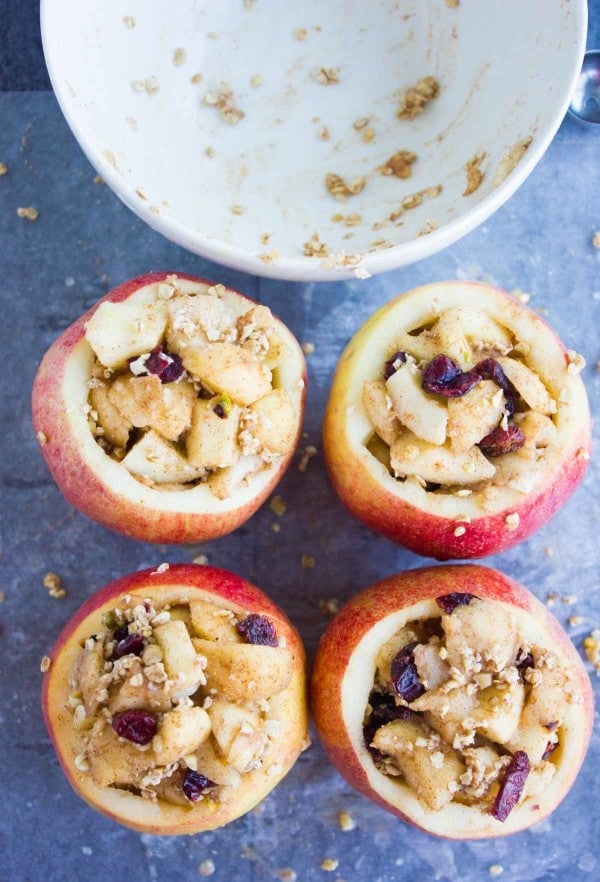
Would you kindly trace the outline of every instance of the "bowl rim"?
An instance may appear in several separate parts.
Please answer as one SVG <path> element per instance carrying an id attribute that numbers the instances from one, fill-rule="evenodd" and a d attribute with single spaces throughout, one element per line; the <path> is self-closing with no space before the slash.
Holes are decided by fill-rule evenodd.
<path id="1" fill-rule="evenodd" d="M 121 201 L 151 228 L 172 242 L 195 254 L 229 268 L 261 277 L 300 282 L 333 281 L 363 278 L 406 266 L 438 253 L 454 243 L 484 222 L 510 198 L 527 178 L 544 155 L 569 109 L 571 98 L 577 84 L 586 47 L 588 12 L 586 0 L 572 0 L 569 7 L 577 22 L 570 76 L 564 80 L 553 114 L 536 132 L 536 136 L 517 166 L 494 190 L 462 214 L 431 233 L 381 251 L 364 254 L 356 264 L 326 268 L 323 258 L 293 257 L 282 256 L 270 263 L 263 262 L 256 251 L 250 251 L 219 239 L 192 232 L 178 220 L 152 212 L 149 205 L 137 197 L 135 187 L 116 170 L 87 135 L 84 126 L 80 124 L 77 106 L 72 100 L 68 84 L 59 77 L 53 57 L 51 31 L 52 6 L 61 0 L 40 0 L 40 23 L 44 56 L 54 94 L 70 129 L 87 159 Z M 357 274 L 358 267 L 366 273 Z"/>

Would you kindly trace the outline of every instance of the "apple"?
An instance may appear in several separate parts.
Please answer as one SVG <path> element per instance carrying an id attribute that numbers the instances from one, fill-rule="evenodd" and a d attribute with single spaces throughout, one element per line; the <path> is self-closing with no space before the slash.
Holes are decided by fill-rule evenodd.
<path id="1" fill-rule="evenodd" d="M 89 517 L 128 536 L 157 543 L 199 542 L 216 538 L 235 530 L 260 507 L 287 469 L 299 440 L 304 407 L 306 366 L 301 348 L 289 329 L 266 309 L 239 293 L 186 274 L 155 272 L 132 279 L 117 287 L 62 333 L 44 356 L 34 383 L 32 399 L 34 426 L 41 450 L 54 479 L 68 501 Z M 175 370 L 175 382 L 155 374 L 164 365 Z M 157 353 L 162 360 L 152 373 L 146 362 Z"/>
<path id="2" fill-rule="evenodd" d="M 547 609 L 527 589 L 500 572 L 477 565 L 447 565 L 411 570 L 384 579 L 355 596 L 334 619 L 320 640 L 311 674 L 311 706 L 320 740 L 335 767 L 353 787 L 398 817 L 430 833 L 454 839 L 471 839 L 504 835 L 527 828 L 548 816 L 568 793 L 585 755 L 594 719 L 593 693 L 586 670 L 567 634 Z M 530 768 L 518 804 L 512 805 L 509 792 L 499 793 L 510 762 Z M 475 773 L 488 762 L 502 768 L 476 800 L 468 788 Z M 390 706 L 370 727 L 381 692 L 371 693 L 376 683 Z M 461 654 L 461 640 L 474 651 Z M 392 776 L 383 770 L 392 756 Z M 367 741 L 384 753 L 371 753 Z"/>
<path id="3" fill-rule="evenodd" d="M 190 834 L 219 827 L 242 815 L 263 799 L 290 770 L 307 740 L 307 711 L 304 650 L 300 637 L 284 613 L 257 588 L 235 574 L 208 566 L 188 565 L 163 566 L 121 577 L 91 596 L 66 625 L 50 654 L 51 663 L 43 681 L 42 704 L 45 721 L 64 773 L 75 792 L 99 812 L 131 828 L 151 834 Z M 131 610 L 148 599 L 159 616 L 140 658 L 140 645 L 110 664 L 114 673 L 117 664 L 129 666 L 126 677 L 109 686 L 108 698 L 98 693 L 97 680 L 105 671 L 102 655 L 117 658 L 110 645 L 115 607 Z M 134 707 L 158 718 L 158 731 L 144 750 L 113 732 L 116 718 Z M 193 802 L 184 795 L 180 782 L 186 765 L 220 786 L 207 791 L 207 797 Z M 218 666 L 219 649 L 230 662 L 239 652 L 240 666 L 231 682 L 237 694 L 232 698 Z M 266 627 L 270 645 L 248 642 L 235 623 Z M 160 769 L 174 762 L 175 778 L 160 782 Z M 142 798 L 140 780 L 146 784 L 159 798 Z M 211 656 L 195 650 L 195 640 L 211 649 Z M 269 685 L 259 675 L 265 657 Z M 170 679 L 150 675 L 163 667 Z M 177 699 L 183 697 L 184 713 L 176 709 Z M 162 658 L 162 666 L 149 668 L 155 659 Z M 240 694 L 240 681 L 246 681 L 246 694 Z M 105 640 L 90 641 L 91 636 L 104 634 Z M 170 604 L 170 617 L 163 609 Z"/>
<path id="4" fill-rule="evenodd" d="M 366 525 L 419 554 L 439 559 L 474 558 L 498 553 L 526 539 L 555 513 L 582 480 L 590 455 L 591 423 L 585 388 L 578 374 L 584 360 L 564 347 L 552 329 L 535 313 L 511 296 L 487 284 L 463 281 L 434 283 L 410 291 L 380 308 L 353 337 L 338 362 L 324 419 L 324 454 L 332 484 L 348 510 Z M 436 387 L 429 376 L 444 355 L 443 364 L 458 372 L 463 394 L 454 395 L 447 374 Z M 517 439 L 515 448 L 494 444 L 494 435 L 504 441 Z M 487 358 L 487 371 L 476 373 Z"/>

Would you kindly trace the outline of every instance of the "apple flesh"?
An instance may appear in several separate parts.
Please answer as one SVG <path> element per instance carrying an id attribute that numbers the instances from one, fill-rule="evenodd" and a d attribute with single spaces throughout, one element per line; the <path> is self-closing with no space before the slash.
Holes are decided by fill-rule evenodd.
<path id="1" fill-rule="evenodd" d="M 213 283 L 188 275 L 157 272 L 138 277 L 118 286 L 63 332 L 44 356 L 34 383 L 32 396 L 33 422 L 42 453 L 53 477 L 68 501 L 88 517 L 127 536 L 156 543 L 186 543 L 212 540 L 238 528 L 262 505 L 287 469 L 299 440 L 304 407 L 306 366 L 302 350 L 287 326 L 273 318 L 280 348 L 257 366 L 264 389 L 271 388 L 271 370 L 278 396 L 285 394 L 292 427 L 285 439 L 284 452 L 266 461 L 244 455 L 235 462 L 228 454 L 232 439 L 225 439 L 224 459 L 206 450 L 213 438 L 199 437 L 191 402 L 181 391 L 193 391 L 190 384 L 169 383 L 161 387 L 156 377 L 131 377 L 116 382 L 112 400 L 107 404 L 101 390 L 88 388 L 95 356 L 86 334 L 110 366 L 126 366 L 128 357 L 150 347 L 166 328 L 165 301 L 160 300 L 160 290 L 172 280 L 188 304 L 188 314 L 193 317 L 194 308 L 208 310 L 213 306 L 206 292 Z M 125 465 L 112 457 L 99 445 L 90 428 L 88 413 L 96 405 L 104 407 L 106 430 L 115 443 L 127 438 L 132 426 L 145 424 L 130 394 L 158 396 L 162 388 L 166 407 L 153 409 L 161 432 L 151 431 L 127 453 Z M 119 327 L 113 338 L 102 331 L 100 318 L 116 323 L 114 305 L 124 305 L 147 336 L 136 344 Z M 225 288 L 217 302 L 238 317 L 256 305 L 239 293 Z M 245 354 L 247 350 L 228 344 L 191 339 L 190 356 L 231 348 Z M 193 485 L 184 483 L 201 478 L 207 470 L 197 467 L 198 452 L 218 463 L 231 464 Z M 169 438 L 178 439 L 185 424 L 191 424 L 187 460 Z M 121 393 L 128 396 L 130 419 L 124 417 L 113 403 Z M 175 322 L 171 330 L 167 327 L 167 342 L 171 347 L 181 343 Z M 173 488 L 173 474 L 180 475 L 181 485 Z M 149 480 L 142 482 L 135 477 L 141 469 Z M 182 422 L 174 421 L 175 408 L 183 417 Z M 233 403 L 232 414 L 237 419 L 239 408 Z"/>
<path id="2" fill-rule="evenodd" d="M 352 786 L 396 816 L 428 832 L 453 839 L 472 839 L 504 835 L 526 828 L 548 816 L 565 797 L 575 779 L 586 752 L 594 719 L 593 693 L 586 670 L 568 636 L 546 607 L 521 585 L 497 571 L 476 565 L 457 565 L 417 569 L 386 578 L 354 597 L 332 622 L 320 641 L 311 675 L 311 706 L 319 737 L 333 764 Z M 470 594 L 483 601 L 494 601 L 499 616 L 515 623 L 520 638 L 524 637 L 535 653 L 551 653 L 568 672 L 569 688 L 559 694 L 546 692 L 553 702 L 549 712 L 561 717 L 559 747 L 548 759 L 554 766 L 554 775 L 540 792 L 522 798 L 503 823 L 495 818 L 487 806 L 443 800 L 440 808 L 437 793 L 425 793 L 426 804 L 406 782 L 382 773 L 368 750 L 363 729 L 365 714 L 378 668 L 382 663 L 380 652 L 409 623 L 442 616 L 436 598 L 456 592 Z M 536 762 L 536 745 L 525 742 L 529 722 L 541 705 L 533 699 L 527 701 L 509 751 L 526 750 Z M 503 737 L 493 729 L 496 701 L 485 707 L 483 690 L 480 708 L 466 707 L 459 721 L 484 709 L 489 738 Z M 496 652 L 504 652 L 504 638 L 493 619 L 490 630 Z M 426 692 L 414 702 L 418 705 L 435 692 L 436 683 L 428 684 Z M 457 755 L 446 744 L 444 748 L 455 762 Z M 441 722 L 452 723 L 447 713 L 441 715 Z M 544 732 L 542 751 L 551 736 Z M 407 723 L 412 726 L 420 717 L 415 714 Z"/>
<path id="3" fill-rule="evenodd" d="M 440 559 L 475 558 L 498 553 L 524 540 L 551 518 L 583 479 L 591 446 L 591 422 L 585 389 L 572 358 L 551 328 L 538 315 L 502 291 L 480 282 L 441 282 L 414 289 L 381 307 L 354 336 L 339 359 L 324 420 L 324 455 L 333 486 L 349 511 L 366 525 L 419 554 Z M 522 413 L 514 415 L 527 439 L 523 450 L 487 459 L 476 445 L 482 436 L 471 435 L 475 419 L 488 432 L 504 407 L 502 396 L 484 395 L 494 383 L 484 380 L 464 397 L 445 399 L 424 393 L 414 375 L 417 364 L 425 364 L 441 353 L 453 358 L 461 370 L 468 370 L 489 353 L 495 354 L 520 397 Z M 410 352 L 415 360 L 394 365 L 396 372 L 384 383 L 384 363 L 398 351 Z"/>
<path id="4" fill-rule="evenodd" d="M 304 649 L 299 635 L 283 612 L 258 589 L 233 573 L 206 566 L 190 565 L 173 565 L 164 572 L 146 570 L 122 577 L 100 590 L 83 605 L 64 628 L 50 654 L 51 666 L 43 678 L 42 705 L 46 725 L 65 775 L 73 788 L 89 805 L 119 823 L 143 832 L 157 834 L 190 834 L 219 827 L 242 815 L 263 799 L 290 770 L 307 741 L 307 711 Z M 80 769 L 75 759 L 82 750 L 84 734 L 73 726 L 73 708 L 69 701 L 73 688 L 69 681 L 77 665 L 81 663 L 82 646 L 89 637 L 103 631 L 103 616 L 115 608 L 125 595 L 142 600 L 149 599 L 158 607 L 169 603 L 180 607 L 182 599 L 194 604 L 194 614 L 201 618 L 203 610 L 220 607 L 242 618 L 255 614 L 266 617 L 273 626 L 280 647 L 284 647 L 287 666 L 284 680 L 275 686 L 281 690 L 269 698 L 266 721 L 277 728 L 268 748 L 256 766 L 244 771 L 248 759 L 239 755 L 225 763 L 214 756 L 206 741 L 200 747 L 198 772 L 219 778 L 218 783 L 233 785 L 222 789 L 219 799 L 190 802 L 183 797 L 181 806 L 162 798 L 152 801 L 118 786 L 100 786 L 90 772 Z M 215 716 L 223 706 L 230 713 L 248 714 L 241 700 L 231 701 L 219 690 L 205 712 L 199 705 L 190 710 L 202 720 L 193 720 L 188 711 L 180 716 L 204 727 L 209 716 L 216 734 Z M 234 642 L 241 639 L 227 615 L 211 618 L 232 654 L 238 646 L 245 665 L 244 651 L 267 649 L 274 655 L 278 649 Z M 172 760 L 165 752 L 188 734 L 182 730 L 163 736 L 163 756 L 156 755 L 158 764 Z M 123 742 L 126 755 L 122 772 L 127 779 L 133 761 L 145 758 L 130 742 Z M 165 647 L 171 638 L 163 629 L 179 630 L 185 627 L 183 620 L 174 619 L 156 629 Z M 101 781 L 104 768 L 101 754 L 95 758 L 94 771 Z M 161 712 L 171 708 L 171 703 L 158 692 L 153 692 L 162 703 Z M 86 653 L 85 660 L 92 659 L 88 673 L 93 673 L 93 654 Z M 206 668 L 209 687 L 211 679 L 211 659 Z M 223 644 L 201 640 L 203 644 L 217 647 Z M 113 780 L 115 773 L 113 767 L 107 780 Z M 168 719 L 177 719 L 179 715 L 172 713 Z M 185 648 L 189 640 L 180 643 Z"/>

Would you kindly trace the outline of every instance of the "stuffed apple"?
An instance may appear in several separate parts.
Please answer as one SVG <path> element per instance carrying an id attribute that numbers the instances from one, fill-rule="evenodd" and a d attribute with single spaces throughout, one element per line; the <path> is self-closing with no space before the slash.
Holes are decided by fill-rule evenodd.
<path id="1" fill-rule="evenodd" d="M 480 557 L 502 551 L 523 540 L 545 523 L 573 492 L 585 472 L 591 444 L 590 416 L 585 389 L 579 375 L 585 361 L 575 352 L 567 351 L 551 328 L 534 312 L 501 290 L 482 283 L 443 282 L 415 289 L 386 304 L 357 332 L 340 358 L 331 390 L 324 425 L 324 453 L 333 485 L 349 511 L 370 527 L 419 554 L 443 559 Z"/>
<path id="2" fill-rule="evenodd" d="M 304 405 L 305 359 L 291 332 L 266 308 L 233 291 L 184 274 L 154 273 L 123 283 L 60 335 L 42 360 L 33 388 L 33 419 L 38 441 L 52 475 L 68 501 L 89 517 L 128 536 L 152 542 L 173 543 L 209 540 L 231 532 L 251 516 L 271 492 L 289 464 L 299 439 Z"/>
<path id="3" fill-rule="evenodd" d="M 332 762 L 353 787 L 402 819 L 430 833 L 455 839 L 472 839 L 505 835 L 527 828 L 548 816 L 568 793 L 585 755 L 594 719 L 593 692 L 583 664 L 561 625 L 527 589 L 500 573 L 477 565 L 421 568 L 384 579 L 352 599 L 329 626 L 318 647 L 311 677 L 312 708 L 319 736 Z"/>
<path id="4" fill-rule="evenodd" d="M 156 570 L 138 572 L 111 583 L 88 600 L 65 627 L 50 655 L 51 662 L 43 684 L 42 703 L 46 724 L 64 772 L 75 791 L 93 807 L 122 824 L 147 833 L 164 834 L 194 833 L 219 827 L 244 814 L 267 795 L 290 770 L 307 740 L 304 654 L 301 639 L 283 612 L 255 587 L 234 574 L 206 566 L 163 565 Z"/>

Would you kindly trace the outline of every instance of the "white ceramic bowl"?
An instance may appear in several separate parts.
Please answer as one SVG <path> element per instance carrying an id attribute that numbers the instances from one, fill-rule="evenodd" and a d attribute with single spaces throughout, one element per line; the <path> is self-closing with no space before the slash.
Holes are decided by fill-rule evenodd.
<path id="1" fill-rule="evenodd" d="M 581 65 L 587 24 L 586 0 L 458 0 L 330 0 L 222 0 L 218 2 L 147 0 L 42 0 L 42 27 L 45 55 L 54 89 L 68 122 L 91 162 L 120 198 L 152 227 L 190 250 L 221 263 L 264 276 L 309 280 L 364 276 L 407 264 L 439 251 L 473 229 L 507 200 L 539 161 L 564 116 Z M 437 78 L 440 94 L 412 121 L 396 117 L 403 93 L 426 75 Z M 234 91 L 233 105 L 245 114 L 235 125 L 223 119 L 219 107 L 204 102 L 205 96 L 218 94 L 223 81 Z M 377 170 L 400 149 L 417 154 L 409 179 L 381 175 Z M 328 172 L 350 181 L 365 177 L 364 190 L 340 203 L 324 186 Z M 466 163 L 483 152 L 481 186 L 466 197 Z M 441 194 L 398 214 L 404 198 L 442 184 Z M 304 246 L 316 231 L 330 256 L 304 256 Z M 322 68 L 333 70 L 339 81 L 324 85 Z M 353 125 L 362 117 L 370 120 L 362 130 Z M 372 141 L 364 140 L 367 129 L 373 129 Z"/>

